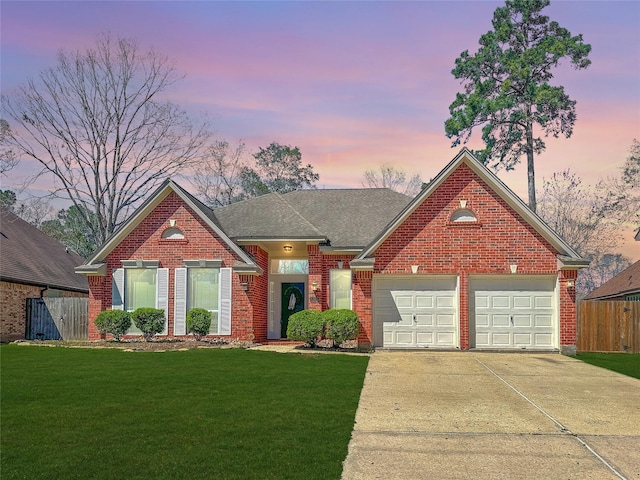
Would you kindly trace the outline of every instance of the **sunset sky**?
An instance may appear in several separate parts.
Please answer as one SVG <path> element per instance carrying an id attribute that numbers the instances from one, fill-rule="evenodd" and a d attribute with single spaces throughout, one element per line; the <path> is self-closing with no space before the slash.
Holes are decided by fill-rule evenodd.
<path id="1" fill-rule="evenodd" d="M 491 1 L 344 2 L 208 2 L 202 1 L 16 2 L 3 0 L 0 4 L 1 28 L 1 86 L 3 95 L 54 63 L 57 49 L 82 50 L 92 45 L 100 32 L 136 39 L 141 48 L 152 47 L 171 58 L 186 78 L 168 93 L 168 98 L 182 106 L 195 117 L 207 116 L 217 136 L 234 143 L 242 138 L 253 151 L 274 141 L 300 147 L 304 163 L 311 163 L 320 175 L 319 188 L 360 187 L 363 172 L 386 162 L 426 180 L 436 175 L 457 153 L 443 132 L 448 108 L 461 86 L 450 72 L 462 50 L 476 51 L 479 37 L 490 29 L 493 11 L 505 2 Z M 640 138 L 640 1 L 562 1 L 554 0 L 544 13 L 592 46 L 590 68 L 576 72 L 565 61 L 550 83 L 563 86 L 571 98 L 577 101 L 577 120 L 572 138 L 547 141 L 547 151 L 536 158 L 538 185 L 551 174 L 571 167 L 587 184 L 618 173 L 634 138 Z M 498 171 L 500 178 L 526 201 L 526 169 L 523 164 L 513 172 Z M 17 185 L 35 166 L 26 162 L 1 181 L 4 189 Z M 640 247 L 628 243 L 624 253 L 640 259 Z M 481 147 L 480 132 L 473 133 L 470 148 Z"/>

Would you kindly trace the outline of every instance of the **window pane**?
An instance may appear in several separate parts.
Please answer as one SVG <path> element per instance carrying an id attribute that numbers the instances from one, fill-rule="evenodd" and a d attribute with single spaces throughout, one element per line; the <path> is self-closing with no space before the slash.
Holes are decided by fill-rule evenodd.
<path id="1" fill-rule="evenodd" d="M 157 269 L 153 268 L 127 268 L 125 271 L 125 309 L 129 311 L 145 307 L 156 308 L 156 291 Z"/>
<path id="2" fill-rule="evenodd" d="M 278 259 L 273 261 L 272 268 L 272 273 L 287 274 L 308 274 L 309 271 L 308 266 L 308 259 Z"/>
<path id="3" fill-rule="evenodd" d="M 219 268 L 188 268 L 188 309 L 195 308 L 202 308 L 211 311 L 218 311 L 219 281 Z"/>
<path id="4" fill-rule="evenodd" d="M 330 270 L 330 289 L 331 301 L 330 308 L 351 309 L 351 270 Z"/>

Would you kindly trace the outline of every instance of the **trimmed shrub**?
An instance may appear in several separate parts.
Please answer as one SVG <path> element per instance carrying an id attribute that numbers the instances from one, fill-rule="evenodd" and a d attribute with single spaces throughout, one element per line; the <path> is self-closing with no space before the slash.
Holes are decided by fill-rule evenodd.
<path id="1" fill-rule="evenodd" d="M 355 311 L 348 309 L 330 309 L 322 313 L 327 326 L 325 334 L 327 338 L 332 339 L 337 346 L 348 340 L 351 340 L 357 338 L 359 329 L 359 324 L 357 315 Z"/>
<path id="2" fill-rule="evenodd" d="M 135 325 L 143 334 L 146 341 L 150 341 L 154 335 L 163 331 L 165 322 L 164 314 L 164 310 L 152 308 L 138 308 L 130 315 Z"/>
<path id="3" fill-rule="evenodd" d="M 111 334 L 116 341 L 120 341 L 120 337 L 125 334 L 132 324 L 130 313 L 123 310 L 106 310 L 99 313 L 94 323 L 102 335 L 103 334 Z"/>
<path id="4" fill-rule="evenodd" d="M 197 340 L 201 340 L 202 337 L 208 334 L 211 325 L 212 315 L 210 311 L 200 308 L 192 308 L 187 313 L 186 320 L 186 324 L 189 332 L 191 332 Z"/>
<path id="5" fill-rule="evenodd" d="M 324 319 L 322 312 L 314 310 L 303 310 L 294 314 L 289 317 L 287 332 L 287 338 L 298 341 L 303 341 L 311 346 L 315 346 L 318 338 L 323 334 L 324 326 Z"/>

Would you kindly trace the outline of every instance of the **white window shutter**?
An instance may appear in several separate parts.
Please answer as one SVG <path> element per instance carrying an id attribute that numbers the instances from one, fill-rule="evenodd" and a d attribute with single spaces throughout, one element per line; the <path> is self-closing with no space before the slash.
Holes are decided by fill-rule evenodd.
<path id="1" fill-rule="evenodd" d="M 124 268 L 113 269 L 112 280 L 112 310 L 124 310 L 125 274 Z"/>
<path id="2" fill-rule="evenodd" d="M 232 268 L 220 268 L 220 300 L 219 304 L 220 308 L 219 321 L 219 335 L 231 335 L 231 324 L 232 302 Z"/>
<path id="3" fill-rule="evenodd" d="M 174 335 L 186 335 L 186 312 L 187 294 L 186 290 L 187 282 L 187 268 L 175 268 L 175 275 L 174 306 Z"/>
<path id="4" fill-rule="evenodd" d="M 168 317 L 168 312 L 169 270 L 168 268 L 157 268 L 157 281 L 156 304 L 156 308 L 164 311 L 165 322 L 164 329 L 162 333 L 163 335 L 167 335 Z"/>

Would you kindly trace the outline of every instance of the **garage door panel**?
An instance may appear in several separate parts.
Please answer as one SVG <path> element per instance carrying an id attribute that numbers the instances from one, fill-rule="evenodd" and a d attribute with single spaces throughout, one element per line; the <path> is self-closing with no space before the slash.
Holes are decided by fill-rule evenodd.
<path id="1" fill-rule="evenodd" d="M 510 297 L 506 296 L 500 296 L 496 295 L 491 297 L 491 307 L 494 309 L 509 309 L 511 306 Z"/>
<path id="2" fill-rule="evenodd" d="M 490 316 L 491 320 L 489 324 L 490 327 L 509 327 L 510 325 L 510 320 L 509 315 L 505 314 L 495 314 Z"/>
<path id="3" fill-rule="evenodd" d="M 403 277 L 388 277 L 378 276 L 374 278 L 373 304 L 374 308 L 374 324 L 382 327 L 383 346 L 392 347 L 456 347 L 458 341 L 457 310 L 457 278 L 453 277 L 404 276 Z M 392 319 L 397 319 L 397 322 L 391 322 Z"/>
<path id="4" fill-rule="evenodd" d="M 470 303 L 472 332 L 475 328 L 475 347 L 480 349 L 485 348 L 512 349 L 516 348 L 551 349 L 556 346 L 558 335 L 555 289 L 556 280 L 553 276 L 535 277 L 519 277 L 500 277 L 472 278 L 470 282 Z"/>
<path id="5" fill-rule="evenodd" d="M 533 299 L 529 296 L 525 296 L 517 295 L 513 297 L 513 305 L 514 309 L 530 309 L 532 306 L 532 301 Z"/>
<path id="6" fill-rule="evenodd" d="M 434 324 L 434 316 L 431 314 L 417 314 L 416 317 L 416 325 L 419 326 L 433 326 Z"/>
<path id="7" fill-rule="evenodd" d="M 428 346 L 433 345 L 435 344 L 433 332 L 421 331 L 417 331 L 416 334 L 416 342 L 417 346 Z"/>
<path id="8" fill-rule="evenodd" d="M 552 302 L 553 300 L 551 296 L 536 296 L 534 300 L 535 308 L 552 308 Z"/>
<path id="9" fill-rule="evenodd" d="M 413 344 L 413 331 L 400 330 L 395 332 L 395 344 L 403 346 L 409 346 Z"/>
<path id="10" fill-rule="evenodd" d="M 480 314 L 476 314 L 476 327 L 489 327 L 489 315 Z"/>
<path id="11" fill-rule="evenodd" d="M 419 293 L 421 292 L 416 292 L 416 298 L 415 296 L 416 303 L 416 307 L 419 308 L 433 308 L 433 306 L 434 300 L 432 295 L 426 295 Z"/>
<path id="12" fill-rule="evenodd" d="M 495 347 L 508 347 L 511 342 L 511 335 L 508 333 L 491 332 L 489 335 L 491 341 L 491 345 Z"/>
<path id="13" fill-rule="evenodd" d="M 513 325 L 515 328 L 522 327 L 531 327 L 533 326 L 532 317 L 531 315 L 514 315 L 513 318 Z"/>
<path id="14" fill-rule="evenodd" d="M 455 316 L 452 314 L 439 314 L 437 315 L 436 316 L 436 325 L 439 326 L 446 327 L 444 326 L 450 327 L 454 327 L 455 325 Z"/>
<path id="15" fill-rule="evenodd" d="M 392 296 L 396 304 L 397 308 L 413 308 L 413 297 L 411 294 L 396 292 L 392 292 Z"/>
<path id="16" fill-rule="evenodd" d="M 552 320 L 552 316 L 550 315 L 535 315 L 534 318 L 534 325 L 537 327 L 550 327 L 553 325 Z"/>

